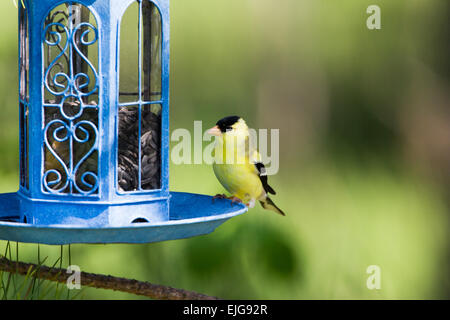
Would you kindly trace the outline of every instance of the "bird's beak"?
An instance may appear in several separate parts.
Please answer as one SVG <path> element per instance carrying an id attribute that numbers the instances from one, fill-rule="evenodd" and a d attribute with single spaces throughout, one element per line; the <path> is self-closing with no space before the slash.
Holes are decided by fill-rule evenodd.
<path id="1" fill-rule="evenodd" d="M 221 136 L 222 134 L 222 133 L 218 126 L 217 125 L 213 127 L 208 130 L 207 131 L 208 134 L 216 136 Z"/>

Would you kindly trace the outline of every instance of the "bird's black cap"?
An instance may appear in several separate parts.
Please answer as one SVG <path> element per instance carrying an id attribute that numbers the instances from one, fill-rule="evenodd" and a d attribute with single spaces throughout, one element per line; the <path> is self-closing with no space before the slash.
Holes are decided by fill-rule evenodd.
<path id="1" fill-rule="evenodd" d="M 233 125 L 241 119 L 239 116 L 227 116 L 229 117 L 225 117 L 219 120 L 216 124 L 223 133 L 227 131 L 227 130 L 231 130 L 232 125 Z"/>

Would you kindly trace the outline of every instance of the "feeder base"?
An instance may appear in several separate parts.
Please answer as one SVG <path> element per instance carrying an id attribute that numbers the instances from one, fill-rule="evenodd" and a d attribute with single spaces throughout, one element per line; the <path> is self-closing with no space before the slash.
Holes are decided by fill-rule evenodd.
<path id="1" fill-rule="evenodd" d="M 104 217 L 95 221 L 81 219 L 60 224 L 23 223 L 21 219 L 22 214 L 19 197 L 14 193 L 0 194 L 0 239 L 20 242 L 37 243 L 55 245 L 60 245 L 76 243 L 148 243 L 187 238 L 210 233 L 227 220 L 235 216 L 245 213 L 248 209 L 245 205 L 236 203 L 232 204 L 230 200 L 224 199 L 217 199 L 213 202 L 211 196 L 187 193 L 171 192 L 169 202 L 169 217 L 167 221 L 153 222 L 145 222 L 146 218 L 137 217 L 133 221 L 126 224 L 116 225 Z M 137 209 L 123 205 L 113 214 L 120 215 L 120 210 L 128 211 Z"/>
<path id="2" fill-rule="evenodd" d="M 149 222 L 155 223 L 169 220 L 169 199 L 164 198 L 136 203 L 116 203 L 112 204 L 84 203 L 64 203 L 34 200 L 30 200 L 17 194 L 20 204 L 20 221 L 35 225 L 87 225 L 91 227 L 108 225 L 116 227 L 128 225 L 134 221 Z"/>

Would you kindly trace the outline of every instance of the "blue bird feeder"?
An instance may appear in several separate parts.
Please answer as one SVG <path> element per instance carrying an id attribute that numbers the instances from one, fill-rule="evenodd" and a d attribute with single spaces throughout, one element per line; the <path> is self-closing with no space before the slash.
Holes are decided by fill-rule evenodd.
<path id="1" fill-rule="evenodd" d="M 50 0 L 23 0 L 24 6 L 19 6 L 19 97 L 20 119 L 20 187 L 17 193 L 0 194 L 0 239 L 14 241 L 53 244 L 86 243 L 143 243 L 183 238 L 209 233 L 226 220 L 247 210 L 245 205 L 239 204 L 230 205 L 229 200 L 217 199 L 214 204 L 210 196 L 173 192 L 169 192 L 169 0 L 84 0 L 72 1 Z"/>

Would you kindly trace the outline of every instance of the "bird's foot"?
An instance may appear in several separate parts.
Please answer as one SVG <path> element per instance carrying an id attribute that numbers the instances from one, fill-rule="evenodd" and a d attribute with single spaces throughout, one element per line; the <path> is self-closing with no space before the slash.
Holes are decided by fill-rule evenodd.
<path id="1" fill-rule="evenodd" d="M 224 194 L 216 194 L 216 195 L 212 197 L 212 201 L 214 204 L 214 200 L 219 199 L 229 199 L 229 197 L 228 197 Z"/>
<path id="2" fill-rule="evenodd" d="M 214 200 L 219 199 L 226 199 L 231 200 L 231 205 L 233 205 L 235 203 L 243 203 L 243 201 L 239 198 L 235 196 L 229 196 L 231 197 L 224 195 L 226 194 L 216 194 L 216 195 L 212 197 L 212 201 L 214 204 Z"/>

